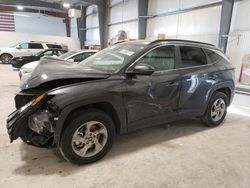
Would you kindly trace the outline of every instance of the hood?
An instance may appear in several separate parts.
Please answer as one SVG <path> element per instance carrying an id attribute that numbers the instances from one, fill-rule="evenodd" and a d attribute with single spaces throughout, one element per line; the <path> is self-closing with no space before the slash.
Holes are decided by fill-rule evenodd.
<path id="1" fill-rule="evenodd" d="M 87 81 L 91 80 L 108 78 L 110 75 L 110 73 L 108 73 L 86 67 L 83 66 L 75 63 L 73 63 L 66 61 L 53 58 L 44 58 L 43 60 L 39 62 L 39 63 L 28 78 L 23 81 L 20 86 L 19 91 L 25 90 L 33 88 L 38 88 L 42 90 L 48 90 L 65 85 L 73 84 L 74 83 Z"/>
<path id="2" fill-rule="evenodd" d="M 21 69 L 32 69 L 33 68 L 34 69 L 39 63 L 39 61 L 34 61 L 29 63 L 28 63 L 22 66 Z"/>

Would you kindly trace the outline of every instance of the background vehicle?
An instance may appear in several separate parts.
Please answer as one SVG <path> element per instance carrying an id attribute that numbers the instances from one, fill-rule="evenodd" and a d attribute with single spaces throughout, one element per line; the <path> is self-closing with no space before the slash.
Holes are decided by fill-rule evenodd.
<path id="1" fill-rule="evenodd" d="M 40 42 L 39 42 L 31 41 L 33 42 L 28 42 L 20 43 L 16 45 L 12 46 L 8 48 L 0 48 L 0 61 L 5 64 L 10 63 L 12 58 L 14 57 L 27 56 L 37 53 L 42 50 L 45 49 L 55 48 L 60 49 L 62 48 L 61 45 L 57 45 L 56 43 Z"/>
<path id="2" fill-rule="evenodd" d="M 97 50 L 84 50 L 80 51 L 70 51 L 61 55 L 57 58 L 50 59 L 50 60 L 52 64 L 54 60 L 58 60 L 59 59 L 67 61 L 72 62 L 78 63 L 89 57 L 97 52 Z M 22 78 L 23 77 L 27 77 L 35 68 L 39 63 L 39 61 L 33 61 L 35 62 L 31 62 L 27 64 L 26 64 L 20 68 L 19 72 L 19 76 L 21 80 Z"/>
<path id="3" fill-rule="evenodd" d="M 47 56 L 59 56 L 67 52 L 67 50 L 57 49 L 46 49 L 46 50 L 38 52 L 37 54 L 29 56 L 24 56 L 12 58 L 11 62 L 12 66 L 16 68 L 20 68 L 24 65 L 33 61 L 37 61 L 38 60 L 42 57 Z"/>
<path id="4" fill-rule="evenodd" d="M 53 69 L 51 63 L 41 62 L 31 75 L 20 87 L 20 93 L 16 95 L 15 100 L 17 110 L 8 116 L 7 126 L 11 141 L 21 137 L 24 141 L 39 147 L 56 147 L 65 159 L 77 164 L 84 164 L 96 161 L 102 158 L 111 148 L 115 134 L 121 134 L 141 128 L 158 125 L 185 118 L 200 118 L 205 125 L 212 127 L 220 125 L 223 121 L 234 95 L 234 69 L 227 58 L 220 50 L 209 44 L 182 40 L 164 40 L 152 42 L 140 41 L 117 44 L 103 50 L 82 62 L 78 64 L 72 64 L 60 62 L 54 62 Z"/>

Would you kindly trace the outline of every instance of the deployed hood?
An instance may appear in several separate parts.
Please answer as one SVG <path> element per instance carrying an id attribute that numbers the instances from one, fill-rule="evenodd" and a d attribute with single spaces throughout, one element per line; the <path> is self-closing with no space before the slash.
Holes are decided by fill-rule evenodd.
<path id="1" fill-rule="evenodd" d="M 38 87 L 38 86 L 45 90 L 54 88 L 64 85 L 91 80 L 108 78 L 111 74 L 104 72 L 79 65 L 78 64 L 62 60 L 53 58 L 44 58 L 33 71 L 29 77 L 22 82 L 19 89 L 20 91 L 24 90 Z"/>

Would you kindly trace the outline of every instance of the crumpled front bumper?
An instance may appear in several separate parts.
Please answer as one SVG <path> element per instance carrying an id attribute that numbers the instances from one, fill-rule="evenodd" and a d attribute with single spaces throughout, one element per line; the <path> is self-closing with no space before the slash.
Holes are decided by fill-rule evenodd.
<path id="1" fill-rule="evenodd" d="M 19 109 L 11 113 L 8 117 L 6 123 L 7 121 L 7 126 L 6 124 L 8 134 L 9 134 L 10 141 L 13 142 L 13 140 L 15 140 L 19 137 L 20 137 L 24 136 L 28 128 L 28 118 L 33 112 L 34 111 L 30 108 L 24 111 L 26 112 L 21 114 Z"/>

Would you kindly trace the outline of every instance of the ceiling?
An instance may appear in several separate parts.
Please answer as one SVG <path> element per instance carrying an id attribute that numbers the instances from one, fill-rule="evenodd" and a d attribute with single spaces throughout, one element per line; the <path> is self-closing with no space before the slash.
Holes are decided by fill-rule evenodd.
<path id="1" fill-rule="evenodd" d="M 96 0 L 10 0 L 0 0 L 0 5 L 5 6 L 11 6 L 16 7 L 17 5 L 21 5 L 25 7 L 31 8 L 42 9 L 51 9 L 63 11 L 67 11 L 68 10 L 63 7 L 63 3 L 68 3 L 72 6 L 70 7 L 78 8 L 81 6 L 87 6 L 91 4 L 92 2 L 96 2 Z"/>

